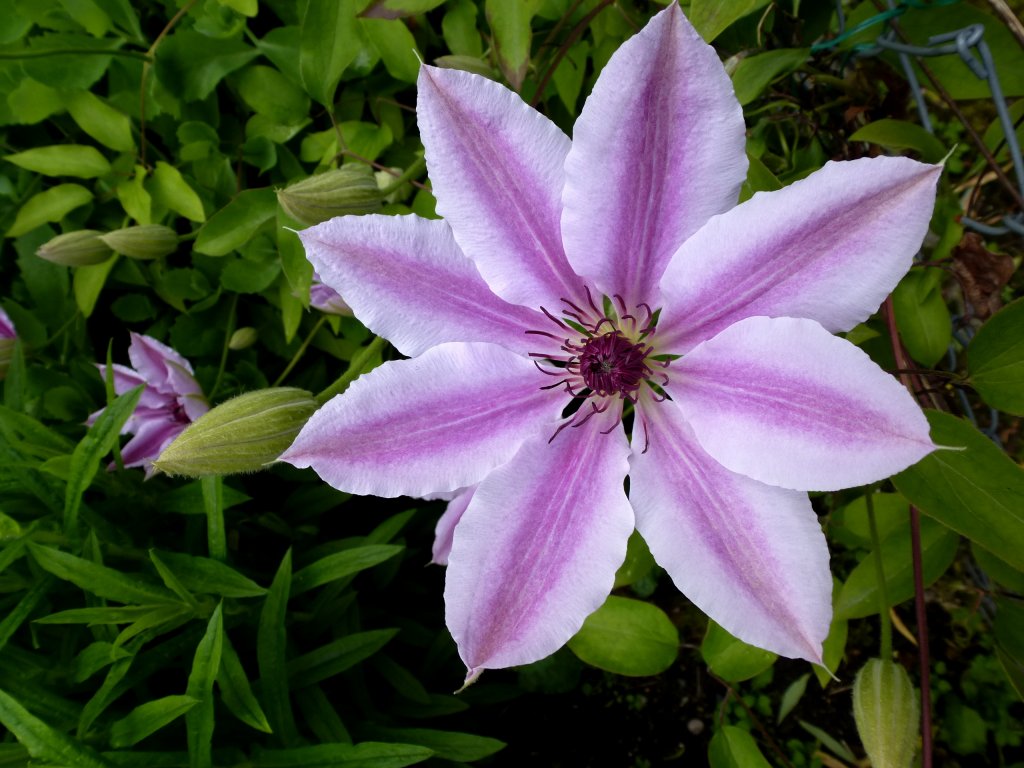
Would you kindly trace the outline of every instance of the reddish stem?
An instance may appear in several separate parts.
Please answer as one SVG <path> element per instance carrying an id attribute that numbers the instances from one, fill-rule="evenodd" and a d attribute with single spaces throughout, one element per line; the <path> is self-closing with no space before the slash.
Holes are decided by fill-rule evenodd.
<path id="1" fill-rule="evenodd" d="M 921 680 L 922 744 L 922 768 L 932 768 L 932 723 L 930 681 L 930 657 L 924 593 L 920 530 L 920 514 L 917 507 L 910 505 L 910 520 L 915 598 L 915 612 L 918 634 L 920 672 Z M 897 368 L 903 371 L 909 368 L 909 360 L 897 333 L 891 295 L 883 303 L 882 313 L 888 328 Z M 900 379 L 912 394 L 916 394 L 912 385 L 912 374 L 900 372 Z"/>

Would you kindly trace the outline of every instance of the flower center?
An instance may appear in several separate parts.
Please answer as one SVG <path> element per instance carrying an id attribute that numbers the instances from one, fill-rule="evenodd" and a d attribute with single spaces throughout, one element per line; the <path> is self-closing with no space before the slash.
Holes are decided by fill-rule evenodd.
<path id="1" fill-rule="evenodd" d="M 616 330 L 590 339 L 580 339 L 584 342 L 578 356 L 579 372 L 585 386 L 599 396 L 620 394 L 629 399 L 652 373 L 645 360 L 651 348 L 641 343 L 633 343 Z"/>

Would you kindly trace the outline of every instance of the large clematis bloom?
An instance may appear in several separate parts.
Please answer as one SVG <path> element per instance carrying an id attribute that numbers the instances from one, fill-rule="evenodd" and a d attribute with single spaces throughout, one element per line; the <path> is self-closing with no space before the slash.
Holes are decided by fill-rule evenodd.
<path id="1" fill-rule="evenodd" d="M 122 394 L 142 384 L 145 388 L 134 411 L 122 428 L 121 433 L 133 435 L 121 451 L 125 467 L 145 467 L 147 479 L 153 472 L 152 462 L 187 426 L 209 410 L 208 405 L 189 362 L 175 350 L 151 337 L 132 332 L 128 353 L 132 367 L 113 364 L 113 380 L 115 393 Z M 90 415 L 88 423 L 92 424 L 103 410 Z M 101 375 L 107 377 L 106 365 L 98 364 Z"/>
<path id="2" fill-rule="evenodd" d="M 339 217 L 300 233 L 310 261 L 364 323 L 412 359 L 384 363 L 314 414 L 283 460 L 312 468 L 333 487 L 360 494 L 421 496 L 459 490 L 439 528 L 434 560 L 447 561 L 446 620 L 470 673 L 531 662 L 557 650 L 607 598 L 634 525 L 681 591 L 738 638 L 784 655 L 818 662 L 832 615 L 827 545 L 805 492 L 861 485 L 896 473 L 934 450 L 925 418 L 908 393 L 854 345 L 832 334 L 868 319 L 909 267 L 927 229 L 940 168 L 897 157 L 834 163 L 784 189 L 735 205 L 747 170 L 743 115 L 719 59 L 673 3 L 616 52 L 602 72 L 569 138 L 505 87 L 469 73 L 423 66 L 419 77 L 417 116 L 440 220 L 381 216 Z"/>

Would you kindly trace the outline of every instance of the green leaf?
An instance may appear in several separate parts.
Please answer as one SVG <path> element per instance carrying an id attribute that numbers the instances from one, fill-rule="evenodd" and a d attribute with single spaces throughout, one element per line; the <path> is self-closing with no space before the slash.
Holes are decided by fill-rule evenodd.
<path id="1" fill-rule="evenodd" d="M 520 0 L 516 2 L 508 2 L 504 0 L 485 0 L 485 12 L 488 23 L 492 31 L 500 65 L 502 72 L 514 90 L 518 91 L 522 86 L 529 64 L 532 35 L 531 20 L 541 6 L 540 0 Z"/>
<path id="2" fill-rule="evenodd" d="M 400 20 L 388 20 L 380 18 L 365 18 L 360 20 L 361 27 L 379 53 L 388 73 L 397 80 L 412 83 L 416 82 L 420 66 L 420 59 L 415 40 L 406 25 Z"/>
<path id="3" fill-rule="evenodd" d="M 290 548 L 283 558 L 272 583 L 259 619 L 257 642 L 257 657 L 265 703 L 269 722 L 281 741 L 287 744 L 297 741 L 297 732 L 290 700 L 286 655 L 287 637 L 286 621 L 288 600 L 291 586 L 292 567 L 291 552 Z"/>
<path id="4" fill-rule="evenodd" d="M 303 85 L 309 95 L 317 102 L 329 108 L 333 106 L 335 92 L 343 72 L 356 59 L 361 47 L 357 29 L 355 0 L 308 0 L 300 30 L 299 69 Z"/>
<path id="5" fill-rule="evenodd" d="M 91 625 L 124 624 L 136 622 L 156 610 L 167 606 L 167 603 L 155 604 L 71 609 L 55 613 L 35 620 L 38 624 L 87 624 Z"/>
<path id="6" fill-rule="evenodd" d="M 900 335 L 908 351 L 916 361 L 926 366 L 933 366 L 945 356 L 952 336 L 952 328 L 949 310 L 941 291 L 942 271 L 937 269 L 914 269 L 907 273 L 893 292 L 893 306 Z"/>
<path id="7" fill-rule="evenodd" d="M 996 598 L 996 618 L 994 624 L 997 657 L 1011 685 L 1020 698 L 1024 700 L 1024 607 L 1017 601 Z"/>
<path id="8" fill-rule="evenodd" d="M 162 587 L 145 582 L 110 568 L 56 549 L 29 542 L 27 547 L 40 567 L 62 580 L 71 582 L 85 591 L 98 596 L 124 603 L 148 604 L 155 603 L 161 604 L 176 603 L 174 595 Z"/>
<path id="9" fill-rule="evenodd" d="M 770 764 L 764 757 L 752 736 L 745 730 L 736 726 L 727 725 L 722 727 L 714 734 L 708 748 L 708 757 L 710 768 L 770 768 Z"/>
<path id="10" fill-rule="evenodd" d="M 373 0 L 370 4 L 360 15 L 365 18 L 394 19 L 416 15 L 429 11 L 444 4 L 445 0 Z"/>
<path id="11" fill-rule="evenodd" d="M 627 551 L 625 560 L 616 573 L 614 585 L 614 589 L 636 583 L 647 576 L 655 566 L 655 561 L 646 543 L 637 531 L 633 531 L 627 543 Z"/>
<path id="12" fill-rule="evenodd" d="M 778 49 L 744 58 L 738 64 L 732 75 L 732 80 L 736 95 L 741 105 L 745 105 L 758 98 L 773 80 L 800 67 L 810 57 L 810 49 L 800 48 L 796 49 Z"/>
<path id="13" fill-rule="evenodd" d="M 199 231 L 194 247 L 196 252 L 212 256 L 223 256 L 243 246 L 267 221 L 275 216 L 277 207 L 276 195 L 271 188 L 245 190 L 210 218 Z"/>
<path id="14" fill-rule="evenodd" d="M 971 547 L 971 554 L 978 566 L 983 570 L 987 576 L 1000 585 L 1015 593 L 1024 595 L 1024 572 L 1014 568 L 985 549 L 972 542 Z"/>
<path id="15" fill-rule="evenodd" d="M 222 5 L 229 7 L 241 14 L 248 17 L 255 17 L 258 12 L 258 0 L 219 0 Z"/>
<path id="16" fill-rule="evenodd" d="M 9 121 L 16 124 L 36 124 L 65 108 L 65 102 L 61 91 L 39 82 L 29 77 L 23 77 L 16 88 L 11 91 L 7 97 L 7 103 L 11 113 Z M 3 107 L 3 101 L 0 97 L 0 111 Z"/>
<path id="17" fill-rule="evenodd" d="M 847 747 L 822 729 L 812 724 L 801 719 L 797 721 L 801 727 L 821 742 L 828 749 L 843 759 L 851 763 L 856 763 L 857 759 Z"/>
<path id="18" fill-rule="evenodd" d="M 110 743 L 112 747 L 119 749 L 132 746 L 189 711 L 198 704 L 199 700 L 187 695 L 171 695 L 147 702 L 133 709 L 128 715 L 112 724 L 110 735 Z"/>
<path id="19" fill-rule="evenodd" d="M 0 622 L 0 649 L 2 649 L 13 634 L 36 609 L 54 585 L 53 579 L 46 577 L 37 580 L 25 593 L 16 605 L 8 611 L 5 617 Z"/>
<path id="20" fill-rule="evenodd" d="M 687 14 L 690 21 L 704 40 L 710 42 L 731 25 L 743 17 L 767 5 L 768 0 L 729 0 L 725 3 L 720 0 L 693 0 Z"/>
<path id="21" fill-rule="evenodd" d="M 224 563 L 210 558 L 194 556 L 182 553 L 159 551 L 159 558 L 173 569 L 184 587 L 195 593 L 216 595 L 235 598 L 258 597 L 268 594 L 266 589 Z"/>
<path id="22" fill-rule="evenodd" d="M 332 581 L 350 576 L 387 560 L 401 552 L 404 547 L 397 545 L 370 545 L 345 550 L 323 557 L 296 573 L 291 585 L 291 595 L 295 596 Z"/>
<path id="23" fill-rule="evenodd" d="M 251 760 L 252 768 L 401 768 L 421 762 L 433 756 L 433 751 L 424 747 L 412 745 L 366 742 L 359 744 L 327 744 L 282 750 L 257 750 Z"/>
<path id="24" fill-rule="evenodd" d="M 34 195 L 20 208 L 13 224 L 6 234 L 6 237 L 16 237 L 26 233 L 48 222 L 59 222 L 71 211 L 92 201 L 94 196 L 88 189 L 76 184 L 67 183 L 58 185 Z"/>
<path id="25" fill-rule="evenodd" d="M 118 262 L 118 256 L 116 255 L 99 264 L 82 266 L 75 268 L 73 276 L 73 288 L 76 304 L 84 317 L 90 317 L 110 273 Z"/>
<path id="26" fill-rule="evenodd" d="M 729 682 L 738 682 L 752 678 L 764 671 L 775 662 L 777 655 L 768 651 L 748 645 L 733 636 L 713 621 L 709 620 L 707 631 L 701 646 L 701 655 L 712 673 Z"/>
<path id="27" fill-rule="evenodd" d="M 978 331 L 968 346 L 967 352 L 970 381 L 989 405 L 1015 415 L 1024 415 L 1024 298 L 1020 298 L 1006 306 L 987 321 Z"/>
<path id="28" fill-rule="evenodd" d="M 92 0 L 59 0 L 61 5 L 72 19 L 83 27 L 92 37 L 103 38 L 110 30 L 113 23 L 109 15 Z"/>
<path id="29" fill-rule="evenodd" d="M 133 412 L 145 387 L 140 385 L 118 397 L 105 408 L 73 451 L 64 505 L 64 529 L 69 534 L 75 537 L 77 529 L 77 518 L 83 495 L 97 473 L 101 461 L 112 449 L 118 439 L 121 429 Z"/>
<path id="30" fill-rule="evenodd" d="M 83 178 L 94 178 L 108 174 L 112 168 L 104 156 L 92 146 L 71 144 L 40 147 L 4 156 L 5 160 L 23 168 L 48 176 L 73 176 Z"/>
<path id="31" fill-rule="evenodd" d="M 198 602 L 168 565 L 162 561 L 160 557 L 155 550 L 149 550 L 150 559 L 161 578 L 165 586 L 177 595 L 182 602 L 188 605 L 194 610 L 199 608 Z"/>
<path id="32" fill-rule="evenodd" d="M 95 95 L 87 91 L 76 91 L 67 97 L 67 108 L 73 119 L 83 131 L 98 142 L 111 149 L 122 152 L 134 152 L 136 148 L 132 133 L 132 124 L 127 115 L 112 107 Z"/>
<path id="33" fill-rule="evenodd" d="M 398 629 L 383 629 L 356 633 L 339 638 L 293 660 L 288 663 L 287 669 L 291 687 L 295 689 L 303 688 L 339 674 L 371 656 L 386 644 L 398 633 Z"/>
<path id="34" fill-rule="evenodd" d="M 776 719 L 776 725 L 780 724 L 785 718 L 795 707 L 803 696 L 806 690 L 807 684 L 810 678 L 810 673 L 805 673 L 788 686 L 781 699 Z"/>
<path id="35" fill-rule="evenodd" d="M 239 93 L 244 101 L 256 112 L 264 115 L 276 123 L 285 124 L 293 124 L 301 122 L 307 118 L 310 108 L 310 101 L 306 94 L 276 69 L 262 65 L 251 65 L 242 72 L 238 82 Z"/>
<path id="36" fill-rule="evenodd" d="M 442 31 L 445 42 L 453 55 L 466 56 L 479 59 L 483 56 L 483 46 L 477 24 L 478 7 L 472 0 L 455 0 L 447 4 L 446 11 L 442 21 Z"/>
<path id="37" fill-rule="evenodd" d="M 895 119 L 885 118 L 862 126 L 849 137 L 849 141 L 860 141 L 877 144 L 890 150 L 899 151 L 910 149 L 918 152 L 923 160 L 930 163 L 939 163 L 948 151 L 939 139 L 919 125 Z"/>
<path id="38" fill-rule="evenodd" d="M 176 96 L 186 101 L 197 101 L 205 99 L 226 75 L 242 67 L 259 54 L 258 50 L 236 39 L 214 39 L 191 29 L 180 29 L 164 40 L 158 49 L 155 67 L 156 76 Z"/>
<path id="39" fill-rule="evenodd" d="M 223 643 L 222 605 L 218 604 L 211 617 L 204 635 L 196 649 L 186 691 L 187 696 L 195 699 L 198 703 L 186 712 L 186 725 L 190 768 L 212 768 L 212 740 L 214 728 L 214 709 L 213 688 L 220 666 Z"/>
<path id="40" fill-rule="evenodd" d="M 889 606 L 896 605 L 914 596 L 913 563 L 911 553 L 911 534 L 908 527 L 898 530 L 881 543 L 881 553 Z M 844 620 L 877 614 L 879 608 L 878 583 L 873 551 L 867 555 L 852 571 L 843 586 L 835 603 L 835 614 Z M 953 563 L 960 538 L 957 534 L 931 519 L 922 518 L 920 529 L 924 586 L 932 585 Z"/>
<path id="41" fill-rule="evenodd" d="M 0 720 L 6 728 L 21 744 L 25 746 L 33 757 L 53 764 L 75 768 L 113 768 L 112 764 L 90 748 L 55 729 L 33 715 L 5 691 L 0 690 Z"/>
<path id="42" fill-rule="evenodd" d="M 258 701 L 252 691 L 250 684 L 240 660 L 228 636 L 224 634 L 221 661 L 217 677 L 217 683 L 223 703 L 239 720 L 253 728 L 265 733 L 271 733 L 272 729 Z"/>
<path id="43" fill-rule="evenodd" d="M 115 191 L 120 202 L 125 212 L 140 225 L 148 225 L 152 223 L 152 199 L 145 186 L 148 171 L 143 165 L 136 165 L 132 177 L 124 180 L 117 185 Z"/>
<path id="44" fill-rule="evenodd" d="M 153 199 L 157 204 L 178 213 L 194 222 L 205 222 L 206 218 L 203 205 L 198 195 L 176 168 L 163 161 L 157 161 L 152 175 L 150 192 Z"/>
<path id="45" fill-rule="evenodd" d="M 472 734 L 420 728 L 387 728 L 376 727 L 368 729 L 367 736 L 381 741 L 420 745 L 433 751 L 436 758 L 465 763 L 483 759 L 503 749 L 507 744 L 496 739 Z"/>
<path id="46" fill-rule="evenodd" d="M 896 488 L 923 512 L 978 544 L 1019 570 L 1024 570 L 1024 471 L 1001 450 L 966 421 L 938 411 L 926 411 L 931 428 L 931 438 L 936 444 L 965 450 L 938 450 L 892 479 Z"/>
<path id="47" fill-rule="evenodd" d="M 588 616 L 579 632 L 568 641 L 568 647 L 583 661 L 604 670 L 628 676 L 645 676 L 656 675 L 668 668 L 677 658 L 679 643 L 678 632 L 666 614 L 656 606 L 646 602 L 618 597 L 613 595 L 596 611 Z"/>

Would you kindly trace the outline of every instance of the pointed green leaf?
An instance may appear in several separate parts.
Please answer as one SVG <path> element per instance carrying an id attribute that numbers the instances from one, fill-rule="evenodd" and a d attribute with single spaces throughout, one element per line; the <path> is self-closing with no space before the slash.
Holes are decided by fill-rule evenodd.
<path id="1" fill-rule="evenodd" d="M 190 768 L 212 768 L 212 740 L 214 728 L 214 709 L 213 686 L 220 667 L 223 643 L 222 605 L 218 604 L 211 617 L 204 635 L 196 649 L 186 691 L 187 695 L 198 702 L 186 712 L 186 726 Z"/>
<path id="2" fill-rule="evenodd" d="M 206 218 L 203 205 L 198 195 L 181 174 L 178 169 L 162 161 L 157 161 L 152 175 L 150 192 L 154 201 L 160 205 L 182 215 L 194 222 L 205 222 Z"/>
<path id="3" fill-rule="evenodd" d="M 238 656 L 226 633 L 223 644 L 220 668 L 217 677 L 217 684 L 226 707 L 240 720 L 254 729 L 270 734 L 272 730 L 262 709 L 252 690 L 244 669 Z"/>
<path id="4" fill-rule="evenodd" d="M 710 42 L 736 21 L 768 4 L 768 0 L 729 0 L 725 3 L 720 0 L 693 0 L 688 11 L 688 17 L 690 21 L 704 40 Z"/>
<path id="5" fill-rule="evenodd" d="M 709 744 L 708 751 L 708 760 L 711 768 L 770 768 L 770 764 L 764 757 L 750 733 L 736 726 L 726 725 L 717 731 Z"/>
<path id="6" fill-rule="evenodd" d="M 412 83 L 416 82 L 420 65 L 420 57 L 413 35 L 402 21 L 379 18 L 365 18 L 359 20 L 363 30 L 370 41 L 380 54 L 381 58 L 388 73 L 397 80 Z"/>
<path id="7" fill-rule="evenodd" d="M 953 447 L 957 450 L 938 450 L 893 478 L 893 483 L 906 498 L 923 512 L 993 553 L 1019 570 L 1024 570 L 1024 470 L 966 421 L 938 411 L 926 411 L 931 428 L 931 438 L 937 445 Z"/>
<path id="8" fill-rule="evenodd" d="M 110 162 L 93 146 L 70 144 L 38 147 L 21 152 L 5 156 L 4 160 L 26 169 L 48 176 L 73 176 L 81 178 L 93 178 L 105 175 L 111 171 Z"/>
<path id="9" fill-rule="evenodd" d="M 179 29 L 164 39 L 158 50 L 155 67 L 156 75 L 165 86 L 178 97 L 188 101 L 205 99 L 225 76 L 246 64 L 260 53 L 256 49 L 238 39 L 211 38 L 192 29 Z"/>
<path id="10" fill-rule="evenodd" d="M 1007 305 L 984 324 L 971 341 L 967 351 L 970 381 L 989 405 L 1015 415 L 1024 415 L 1024 297 Z"/>
<path id="11" fill-rule="evenodd" d="M 187 695 L 171 695 L 147 702 L 133 709 L 127 716 L 113 723 L 110 734 L 110 745 L 118 749 L 132 746 L 189 711 L 198 704 L 199 700 Z"/>
<path id="12" fill-rule="evenodd" d="M 299 67 L 303 85 L 310 96 L 319 103 L 329 108 L 333 107 L 335 90 L 346 67 L 353 62 L 360 51 L 361 45 L 357 31 L 356 10 L 357 3 L 353 0 L 308 0 L 300 29 Z"/>
<path id="13" fill-rule="evenodd" d="M 401 552 L 404 547 L 396 545 L 369 545 L 345 550 L 326 556 L 297 572 L 291 584 L 291 595 L 295 596 L 332 581 L 350 576 L 387 560 Z"/>
<path id="14" fill-rule="evenodd" d="M 71 211 L 92 201 L 94 196 L 88 189 L 76 184 L 60 184 L 37 194 L 32 197 L 20 208 L 13 224 L 6 234 L 6 237 L 16 237 L 26 233 L 48 222 L 59 222 Z"/>
<path id="15" fill-rule="evenodd" d="M 124 603 L 176 603 L 174 595 L 162 587 L 145 582 L 115 570 L 53 548 L 29 542 L 28 547 L 39 566 L 61 579 L 73 583 L 85 591 L 98 596 Z"/>
<path id="16" fill-rule="evenodd" d="M 159 554 L 160 559 L 173 569 L 183 586 L 194 593 L 218 595 L 224 597 L 258 597 L 267 594 L 267 589 L 261 586 L 224 563 L 208 558 L 199 557 L 181 553 L 161 552 Z"/>
<path id="17" fill-rule="evenodd" d="M 939 139 L 919 125 L 895 119 L 886 118 L 863 125 L 849 137 L 849 141 L 860 141 L 877 144 L 891 150 L 899 151 L 909 149 L 919 152 L 922 160 L 931 163 L 940 163 L 948 151 Z"/>
<path id="18" fill-rule="evenodd" d="M 117 264 L 119 258 L 117 254 L 98 264 L 75 267 L 73 278 L 73 288 L 76 304 L 84 317 L 90 317 L 110 273 Z"/>
<path id="19" fill-rule="evenodd" d="M 355 633 L 337 639 L 289 662 L 287 668 L 291 687 L 297 689 L 319 682 L 347 670 L 375 653 L 386 644 L 399 632 L 396 628 Z"/>
<path id="20" fill-rule="evenodd" d="M 258 750 L 251 760 L 252 768 L 401 768 L 421 762 L 433 756 L 433 751 L 422 746 L 366 742 L 359 744 L 328 744 L 282 750 Z"/>
<path id="21" fill-rule="evenodd" d="M 78 90 L 67 97 L 67 107 L 73 119 L 84 132 L 103 145 L 116 151 L 125 152 L 134 152 L 136 147 L 132 132 L 132 124 L 128 116 L 111 106 L 90 91 Z"/>
<path id="22" fill-rule="evenodd" d="M 291 706 L 287 667 L 287 609 L 292 577 L 291 554 L 290 548 L 286 553 L 276 573 L 260 615 L 257 639 L 257 658 L 268 719 L 280 742 L 288 744 L 297 740 L 297 731 Z"/>
<path id="23" fill-rule="evenodd" d="M 944 272 L 938 269 L 915 269 L 908 272 L 893 292 L 893 307 L 900 336 L 913 359 L 925 366 L 933 366 L 945 356 L 952 337 L 952 327 L 950 313 L 941 291 L 941 283 Z"/>
<path id="24" fill-rule="evenodd" d="M 374 727 L 367 729 L 367 736 L 382 741 L 419 745 L 431 749 L 439 759 L 465 763 L 477 761 L 496 753 L 505 747 L 505 743 L 497 739 L 466 733 L 420 728 L 395 728 Z"/>
<path id="25" fill-rule="evenodd" d="M 246 244 L 264 223 L 275 216 L 277 207 L 276 195 L 271 188 L 245 190 L 239 193 L 237 197 L 212 216 L 199 231 L 194 247 L 196 252 L 212 256 L 223 256 Z"/>
<path id="26" fill-rule="evenodd" d="M 779 49 L 743 58 L 738 64 L 732 75 L 733 86 L 740 104 L 745 105 L 758 98 L 773 80 L 800 67 L 810 57 L 810 49 L 798 48 L 796 49 Z"/>
<path id="27" fill-rule="evenodd" d="M 87 746 L 56 730 L 43 721 L 33 715 L 5 691 L 0 690 L 0 722 L 19 742 L 25 746 L 33 757 L 49 763 L 72 768 L 113 768 L 113 764 Z"/>
<path id="28" fill-rule="evenodd" d="M 777 658 L 776 654 L 747 644 L 736 638 L 713 621 L 709 620 L 707 631 L 701 646 L 701 655 L 712 673 L 729 682 L 739 682 L 754 677 L 772 665 Z"/>
<path id="29" fill-rule="evenodd" d="M 485 14 L 494 37 L 494 42 L 502 72 L 514 90 L 518 91 L 522 85 L 529 65 L 532 39 L 531 20 L 542 4 L 536 0 L 519 0 L 515 2 L 507 2 L 503 0 L 485 0 Z"/>

